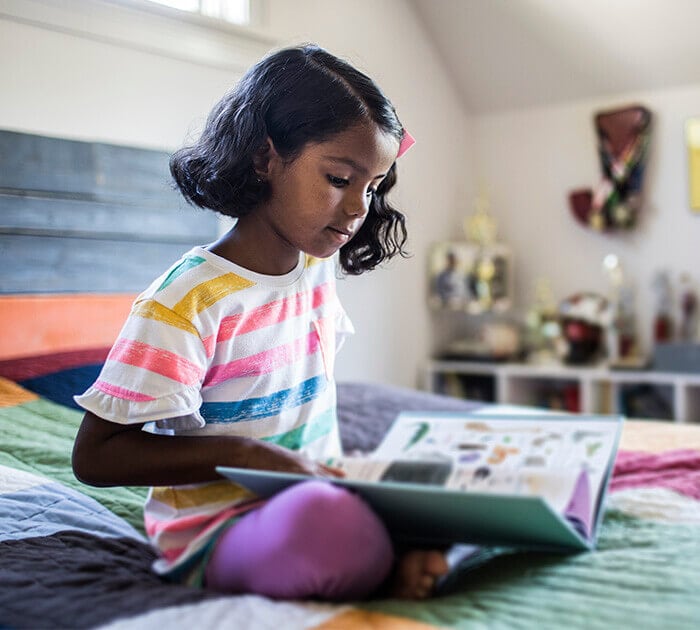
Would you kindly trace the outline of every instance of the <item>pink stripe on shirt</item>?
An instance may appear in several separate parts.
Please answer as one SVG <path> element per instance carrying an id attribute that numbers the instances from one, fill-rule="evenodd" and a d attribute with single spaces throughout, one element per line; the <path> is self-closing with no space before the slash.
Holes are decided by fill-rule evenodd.
<path id="1" fill-rule="evenodd" d="M 95 388 L 109 395 L 122 399 L 138 402 L 147 402 L 156 400 L 156 398 L 131 390 L 114 385 L 101 380 L 97 380 L 94 385 Z"/>
<path id="2" fill-rule="evenodd" d="M 178 518 L 174 520 L 158 520 L 149 515 L 144 515 L 144 524 L 146 532 L 150 538 L 154 538 L 162 532 L 176 533 L 195 528 L 212 520 L 212 514 L 208 513 L 202 513 Z"/>
<path id="3" fill-rule="evenodd" d="M 202 527 L 193 538 L 200 539 L 215 531 L 229 520 L 235 517 L 246 513 L 264 504 L 264 500 L 257 501 L 249 501 L 240 505 L 234 506 L 216 514 L 210 516 L 202 522 Z M 168 548 L 162 548 L 159 543 L 159 550 L 162 556 L 170 563 L 174 563 L 188 550 L 188 546 L 180 546 Z M 179 531 L 178 523 L 181 519 L 175 517 L 175 519 L 166 524 L 159 532 L 161 541 L 167 538 L 168 532 Z M 153 543 L 155 537 L 149 534 L 149 537 Z"/>
<path id="4" fill-rule="evenodd" d="M 206 357 L 211 358 L 214 354 L 216 346 L 216 336 L 212 334 L 209 336 L 202 339 L 205 349 Z"/>
<path id="5" fill-rule="evenodd" d="M 170 563 L 174 563 L 187 549 L 187 545 L 179 547 L 168 549 L 160 549 L 160 555 L 166 560 Z"/>
<path id="6" fill-rule="evenodd" d="M 307 311 L 315 309 L 324 303 L 333 290 L 328 282 L 315 287 L 312 291 L 301 292 L 287 298 L 267 303 L 244 314 L 238 314 L 222 318 L 217 337 L 217 342 L 225 341 L 237 334 L 244 334 L 268 326 L 277 324 L 290 318 L 298 316 Z"/>
<path id="7" fill-rule="evenodd" d="M 107 359 L 142 368 L 161 375 L 187 385 L 192 385 L 198 383 L 203 371 L 199 366 L 172 352 L 149 345 L 145 343 L 121 338 L 117 341 Z"/>
<path id="8" fill-rule="evenodd" d="M 319 348 L 319 337 L 315 330 L 306 336 L 277 347 L 227 363 L 214 366 L 210 369 L 203 384 L 203 387 L 212 386 L 233 378 L 257 375 L 269 373 L 285 365 L 292 364 L 305 355 L 311 355 L 317 352 Z"/>

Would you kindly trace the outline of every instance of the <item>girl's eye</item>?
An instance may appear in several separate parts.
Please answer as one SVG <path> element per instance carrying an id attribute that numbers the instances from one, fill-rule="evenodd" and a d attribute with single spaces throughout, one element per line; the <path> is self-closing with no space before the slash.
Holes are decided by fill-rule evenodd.
<path id="1" fill-rule="evenodd" d="M 336 187 L 343 187 L 349 185 L 349 180 L 331 175 L 327 176 L 329 182 Z"/>
<path id="2" fill-rule="evenodd" d="M 342 188 L 350 185 L 349 179 L 343 178 L 328 174 L 327 178 L 331 185 L 335 187 Z M 376 189 L 368 189 L 365 194 L 367 197 L 371 197 L 377 193 Z"/>

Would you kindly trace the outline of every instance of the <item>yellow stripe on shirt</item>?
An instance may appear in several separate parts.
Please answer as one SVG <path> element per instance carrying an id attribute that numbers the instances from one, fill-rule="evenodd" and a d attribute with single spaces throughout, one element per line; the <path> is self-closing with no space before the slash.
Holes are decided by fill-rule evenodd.
<path id="1" fill-rule="evenodd" d="M 254 285 L 255 283 L 233 273 L 228 273 L 201 283 L 188 292 L 173 308 L 176 313 L 191 322 L 197 314 L 229 295 L 238 291 Z"/>
<path id="2" fill-rule="evenodd" d="M 242 501 L 256 496 L 241 486 L 228 481 L 219 481 L 193 487 L 154 487 L 151 494 L 151 498 L 178 510 L 185 510 L 190 508 L 213 504 L 225 503 L 231 501 Z"/>
<path id="3" fill-rule="evenodd" d="M 195 335 L 199 336 L 197 329 L 189 320 L 176 313 L 154 300 L 145 300 L 135 304 L 132 313 L 138 316 L 155 320 L 178 328 Z"/>
<path id="4" fill-rule="evenodd" d="M 318 263 L 325 261 L 326 259 L 317 258 L 307 254 L 306 256 L 306 260 L 305 267 L 309 268 Z"/>

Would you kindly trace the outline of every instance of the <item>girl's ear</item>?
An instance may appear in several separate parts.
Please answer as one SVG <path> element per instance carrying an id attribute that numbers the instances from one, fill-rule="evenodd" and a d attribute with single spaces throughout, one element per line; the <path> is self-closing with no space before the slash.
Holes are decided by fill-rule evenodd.
<path id="1" fill-rule="evenodd" d="M 279 159 L 279 155 L 276 151 L 274 145 L 268 136 L 261 147 L 253 154 L 253 163 L 254 169 L 257 175 L 262 178 L 265 178 L 270 175 L 274 161 Z"/>

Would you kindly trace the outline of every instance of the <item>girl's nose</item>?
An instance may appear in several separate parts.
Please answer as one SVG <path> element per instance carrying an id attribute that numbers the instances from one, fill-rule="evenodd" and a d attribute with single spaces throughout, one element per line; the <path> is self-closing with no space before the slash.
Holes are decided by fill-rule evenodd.
<path id="1" fill-rule="evenodd" d="M 346 215 L 354 217 L 363 218 L 368 214 L 372 197 L 363 193 L 360 195 L 348 195 L 345 201 L 344 208 Z"/>

